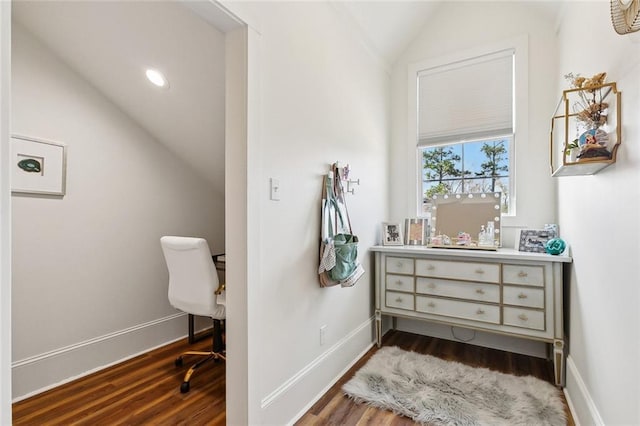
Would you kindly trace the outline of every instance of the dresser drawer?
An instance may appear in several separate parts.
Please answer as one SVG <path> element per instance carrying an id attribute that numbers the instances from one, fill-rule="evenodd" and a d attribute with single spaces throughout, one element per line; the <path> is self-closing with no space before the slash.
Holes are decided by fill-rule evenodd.
<path id="1" fill-rule="evenodd" d="M 408 274 L 410 275 L 414 273 L 414 260 L 408 258 L 390 257 L 386 257 L 386 272 L 389 273 Z"/>
<path id="2" fill-rule="evenodd" d="M 544 290 L 540 288 L 531 288 L 508 286 L 503 286 L 503 303 L 506 305 L 513 305 L 537 308 L 544 308 Z"/>
<path id="3" fill-rule="evenodd" d="M 414 310 L 414 298 L 413 294 L 402 293 L 390 291 L 386 291 L 385 304 L 386 307 L 402 309 L 409 310 Z"/>
<path id="4" fill-rule="evenodd" d="M 495 305 L 491 305 L 476 303 L 450 300 L 446 299 L 433 298 L 422 296 L 416 296 L 416 311 L 420 312 L 458 318 L 498 324 L 500 320 L 499 306 Z"/>
<path id="5" fill-rule="evenodd" d="M 386 290 L 395 290 L 414 293 L 414 276 L 399 275 L 395 275 L 389 274 L 386 277 Z"/>
<path id="6" fill-rule="evenodd" d="M 416 275 L 430 277 L 446 278 L 464 280 L 499 283 L 500 279 L 500 268 L 499 264 L 478 263 L 468 262 L 441 261 L 425 259 L 416 259 Z"/>
<path id="7" fill-rule="evenodd" d="M 500 295 L 500 289 L 498 285 L 445 280 L 433 278 L 418 277 L 416 281 L 416 293 L 457 298 L 462 299 L 499 303 Z"/>
<path id="8" fill-rule="evenodd" d="M 538 286 L 544 286 L 544 266 L 524 266 L 503 264 L 503 283 L 512 284 L 516 284 Z"/>
<path id="9" fill-rule="evenodd" d="M 519 308 L 503 307 L 503 324 L 508 325 L 537 330 L 544 330 L 544 311 L 536 311 L 527 309 Z"/>

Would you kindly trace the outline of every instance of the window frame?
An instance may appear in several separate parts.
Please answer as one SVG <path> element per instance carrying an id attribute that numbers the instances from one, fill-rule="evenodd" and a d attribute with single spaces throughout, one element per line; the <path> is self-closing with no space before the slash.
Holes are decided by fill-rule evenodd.
<path id="1" fill-rule="evenodd" d="M 422 147 L 417 145 L 418 137 L 418 79 L 421 71 L 432 68 L 508 49 L 514 49 L 514 65 L 513 86 L 514 102 L 513 133 L 510 144 L 510 197 L 509 214 L 502 214 L 507 218 L 517 218 L 517 204 L 518 134 L 527 134 L 528 127 L 528 35 L 517 37 L 469 49 L 457 51 L 447 55 L 424 60 L 410 64 L 408 68 L 408 106 L 407 171 L 408 193 L 413 195 L 408 197 L 407 211 L 414 217 L 426 217 L 422 212 Z M 470 142 L 462 140 L 458 143 Z"/>

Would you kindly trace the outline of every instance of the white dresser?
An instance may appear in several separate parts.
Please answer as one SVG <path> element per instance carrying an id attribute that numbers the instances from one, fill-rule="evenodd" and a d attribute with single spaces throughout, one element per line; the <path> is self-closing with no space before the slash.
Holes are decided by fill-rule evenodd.
<path id="1" fill-rule="evenodd" d="M 547 342 L 552 348 L 556 386 L 564 386 L 565 346 L 563 327 L 563 265 L 573 260 L 567 256 L 553 256 L 546 254 L 520 252 L 512 249 L 500 249 L 496 251 L 430 248 L 422 246 L 376 246 L 372 248 L 376 257 L 375 282 L 376 335 L 378 347 L 381 343 L 382 333 L 381 321 L 383 315 L 422 320 Z"/>

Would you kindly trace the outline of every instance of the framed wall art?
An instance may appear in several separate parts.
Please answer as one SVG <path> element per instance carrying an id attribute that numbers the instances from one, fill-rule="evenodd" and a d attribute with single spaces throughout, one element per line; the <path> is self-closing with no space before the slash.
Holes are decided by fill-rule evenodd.
<path id="1" fill-rule="evenodd" d="M 386 222 L 382 224 L 382 241 L 383 245 L 403 245 L 403 241 L 401 227 L 399 223 L 388 223 Z"/>
<path id="2" fill-rule="evenodd" d="M 13 193 L 19 193 L 64 196 L 66 189 L 66 146 L 59 143 L 21 136 L 13 135 L 11 139 L 11 158 L 12 168 L 11 185 Z"/>
<path id="3" fill-rule="evenodd" d="M 550 240 L 556 237 L 555 232 L 548 229 L 542 230 L 524 229 L 520 231 L 519 247 L 519 251 L 545 253 L 545 244 Z"/>

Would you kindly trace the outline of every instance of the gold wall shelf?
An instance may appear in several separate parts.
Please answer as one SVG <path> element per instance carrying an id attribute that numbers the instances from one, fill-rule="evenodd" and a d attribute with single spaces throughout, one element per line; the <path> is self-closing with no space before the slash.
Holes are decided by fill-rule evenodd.
<path id="1" fill-rule="evenodd" d="M 565 90 L 551 121 L 550 150 L 550 161 L 551 175 L 555 177 L 585 175 L 593 175 L 612 164 L 616 162 L 617 151 L 621 143 L 621 92 L 617 91 L 616 82 L 611 82 L 587 89 L 579 88 Z M 581 118 L 584 108 L 585 99 L 592 99 L 600 105 L 608 105 L 603 109 L 604 123 L 597 127 L 597 131 L 602 135 L 606 135 L 606 143 L 600 142 L 609 151 L 610 155 L 591 158 L 585 158 L 571 159 L 568 154 L 570 144 L 582 139 L 590 130 L 595 133 L 596 129 L 589 129 Z M 584 141 L 582 141 L 582 148 L 584 149 Z"/>

